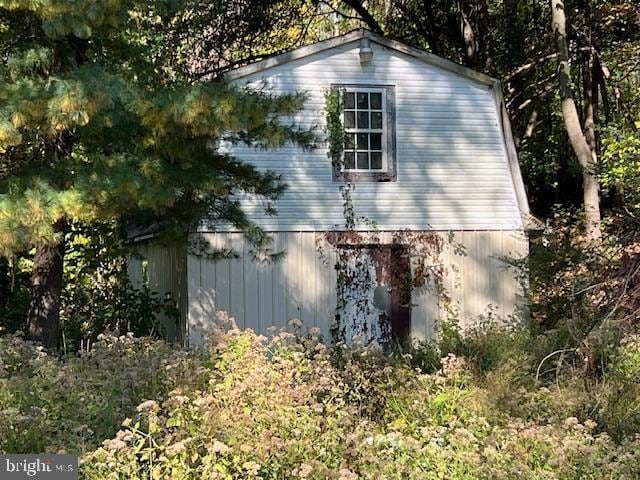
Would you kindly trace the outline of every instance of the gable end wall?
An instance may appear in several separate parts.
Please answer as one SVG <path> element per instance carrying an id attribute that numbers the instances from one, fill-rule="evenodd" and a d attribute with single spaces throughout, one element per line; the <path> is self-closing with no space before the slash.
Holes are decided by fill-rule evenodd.
<path id="1" fill-rule="evenodd" d="M 233 80 L 238 84 L 265 85 L 276 93 L 306 92 L 309 96 L 304 109 L 293 118 L 285 119 L 305 128 L 314 128 L 323 139 L 325 126 L 324 93 L 334 84 L 394 85 L 396 97 L 397 182 L 358 182 L 351 195 L 356 215 L 369 219 L 385 230 L 415 229 L 454 230 L 517 230 L 523 227 L 515 189 L 493 85 L 487 85 L 439 68 L 393 49 L 372 42 L 373 60 L 365 67 L 358 61 L 359 42 L 355 41 Z M 278 217 L 266 215 L 260 199 L 243 196 L 243 204 L 254 222 L 271 231 L 319 231 L 344 226 L 343 201 L 340 194 L 341 181 L 335 181 L 325 145 L 319 147 L 309 153 L 291 145 L 277 151 L 257 151 L 249 147 L 235 146 L 230 150 L 234 155 L 265 170 L 271 169 L 281 173 L 289 189 L 277 203 Z"/>

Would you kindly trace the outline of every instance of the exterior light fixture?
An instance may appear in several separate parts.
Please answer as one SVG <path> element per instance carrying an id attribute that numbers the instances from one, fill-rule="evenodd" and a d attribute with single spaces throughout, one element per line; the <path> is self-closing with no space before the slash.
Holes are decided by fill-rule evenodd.
<path id="1" fill-rule="evenodd" d="M 371 47 L 367 38 L 362 38 L 360 45 L 359 51 L 360 63 L 366 63 L 370 62 L 373 56 L 373 51 Z"/>

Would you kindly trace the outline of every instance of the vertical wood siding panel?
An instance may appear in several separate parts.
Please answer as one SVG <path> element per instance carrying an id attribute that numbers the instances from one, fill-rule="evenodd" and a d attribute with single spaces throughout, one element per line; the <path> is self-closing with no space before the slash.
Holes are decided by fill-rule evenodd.
<path id="1" fill-rule="evenodd" d="M 480 305 L 480 298 L 482 294 L 481 286 L 478 277 L 484 276 L 483 268 L 482 247 L 482 243 L 480 240 L 480 236 L 481 232 L 476 231 L 474 232 L 468 232 L 472 238 L 471 242 L 473 245 L 473 262 L 468 267 L 466 272 L 471 280 L 471 291 L 465 293 L 470 306 L 470 311 L 466 322 L 472 321 L 482 314 L 482 309 Z"/>
<path id="2" fill-rule="evenodd" d="M 333 249 L 327 249 L 327 263 L 326 268 L 328 269 L 327 278 L 328 278 L 327 287 L 328 295 L 326 296 L 327 300 L 327 311 L 326 309 L 324 320 L 320 326 L 323 337 L 330 341 L 332 340 L 331 333 L 331 329 L 335 322 L 335 317 L 337 305 L 337 273 L 335 267 L 337 260 L 337 252 Z"/>
<path id="3" fill-rule="evenodd" d="M 518 292 L 516 283 L 513 277 L 513 272 L 510 270 L 504 270 L 505 281 L 505 285 L 507 296 L 507 314 L 512 314 L 514 311 L 518 302 L 518 298 L 517 296 Z M 520 249 L 519 250 L 518 238 L 515 233 L 510 232 L 507 236 L 507 248 L 506 255 L 512 258 L 517 256 Z"/>
<path id="4" fill-rule="evenodd" d="M 469 255 L 472 255 L 471 246 L 465 244 L 466 240 L 463 232 L 456 232 L 457 243 L 458 242 L 463 245 L 464 251 L 463 253 L 459 255 L 452 251 L 450 257 L 453 270 L 452 303 L 455 305 L 458 318 L 462 324 L 464 320 L 464 306 L 463 302 L 464 298 L 464 271 L 465 263 Z"/>
<path id="5" fill-rule="evenodd" d="M 251 261 L 250 246 L 245 240 L 243 243 L 243 254 L 244 260 L 243 264 L 244 274 L 244 293 L 245 315 L 245 328 L 250 328 L 259 332 L 259 317 L 260 313 L 259 308 L 259 297 L 258 274 L 255 262 Z"/>
<path id="6" fill-rule="evenodd" d="M 451 257 L 453 248 L 449 241 L 446 233 L 444 233 L 445 239 L 441 256 L 441 260 L 445 268 L 443 280 L 443 286 L 447 294 L 451 296 L 453 295 L 454 278 L 455 274 L 453 262 Z M 436 328 L 442 321 L 446 320 L 448 313 L 446 303 L 441 299 L 439 299 L 438 308 L 438 315 Z M 454 236 L 453 241 L 459 241 Z"/>
<path id="7" fill-rule="evenodd" d="M 316 263 L 316 255 L 314 237 L 312 233 L 301 233 L 301 262 L 300 269 L 302 288 L 301 304 L 302 308 L 300 318 L 303 322 L 303 331 L 307 331 L 311 327 L 315 326 L 315 311 L 316 305 L 315 301 L 316 295 L 315 269 Z"/>
<path id="8" fill-rule="evenodd" d="M 283 232 L 273 233 L 273 249 L 275 253 L 284 252 L 284 257 L 273 265 L 273 325 L 279 329 L 286 325 L 287 317 L 287 300 L 288 292 L 286 274 L 286 270 L 289 264 L 287 247 L 286 242 L 286 233 Z"/>
<path id="9" fill-rule="evenodd" d="M 470 313 L 468 298 L 468 291 L 471 287 L 471 283 L 467 273 L 469 270 L 469 266 L 474 263 L 475 252 L 473 250 L 473 245 L 469 242 L 472 238 L 466 231 L 460 233 L 461 242 L 465 246 L 466 254 L 458 259 L 459 265 L 458 277 L 459 283 L 455 289 L 458 302 L 460 306 L 460 313 L 459 317 L 461 326 L 464 326 Z"/>
<path id="10" fill-rule="evenodd" d="M 197 344 L 201 342 L 199 325 L 203 322 L 203 310 L 200 297 L 201 293 L 201 285 L 200 258 L 193 255 L 188 255 L 187 260 L 187 279 L 188 307 L 186 333 L 187 341 L 191 344 Z"/>
<path id="11" fill-rule="evenodd" d="M 215 321 L 215 317 L 218 307 L 218 303 L 216 287 L 216 262 L 210 261 L 201 256 L 201 300 L 204 316 L 203 321 L 211 324 Z M 209 249 L 215 249 L 216 234 L 207 234 L 203 237 Z"/>
<path id="12" fill-rule="evenodd" d="M 241 328 L 245 328 L 246 322 L 245 316 L 244 291 L 244 266 L 245 256 L 243 255 L 244 247 L 244 236 L 240 233 L 231 233 L 229 241 L 229 246 L 233 251 L 237 253 L 239 258 L 234 258 L 229 260 L 230 276 L 229 282 L 230 286 L 230 314 L 235 318 L 237 325 Z"/>
<path id="13" fill-rule="evenodd" d="M 502 244 L 502 232 L 498 232 L 497 235 L 492 232 L 487 232 L 487 235 L 490 239 L 490 246 L 488 250 L 487 269 L 488 295 L 492 303 L 496 308 L 497 315 L 504 316 L 504 306 L 501 293 L 501 270 L 503 266 L 501 246 Z"/>
<path id="14" fill-rule="evenodd" d="M 476 232 L 465 231 L 463 235 L 465 243 L 468 247 L 469 253 L 465 259 L 464 264 L 463 277 L 464 287 L 462 291 L 464 307 L 464 323 L 465 327 L 471 318 L 477 314 L 475 301 L 477 293 L 474 274 L 477 268 L 479 268 L 478 262 L 477 239 Z"/>
<path id="15" fill-rule="evenodd" d="M 427 340 L 433 337 L 435 327 L 441 315 L 440 310 L 439 300 L 435 284 L 431 280 L 429 285 L 422 295 L 421 301 L 423 304 L 421 311 L 423 318 L 422 322 L 424 326 L 423 335 L 423 340 Z M 440 261 L 446 266 L 449 259 L 449 249 L 445 247 L 441 253 Z M 439 235 L 443 241 L 443 245 L 448 244 L 448 235 L 440 233 Z M 445 285 L 447 280 L 444 279 Z"/>
<path id="16" fill-rule="evenodd" d="M 479 264 L 479 268 L 474 271 L 475 281 L 477 287 L 478 295 L 476 302 L 476 308 L 479 315 L 483 315 L 487 313 L 488 305 L 496 306 L 491 294 L 491 286 L 490 282 L 491 278 L 490 272 L 498 265 L 492 265 L 492 252 L 491 248 L 493 240 L 493 236 L 491 232 L 481 231 L 477 233 Z"/>
<path id="17" fill-rule="evenodd" d="M 292 238 L 293 232 L 282 232 L 282 240 L 287 253 L 286 257 L 284 260 L 282 272 L 284 285 L 287 293 L 286 298 L 284 323 L 283 326 L 285 326 L 290 318 L 293 307 L 293 291 L 292 291 L 294 283 L 295 283 L 291 277 L 293 269 L 293 265 L 295 264 L 296 254 Z"/>
<path id="18" fill-rule="evenodd" d="M 143 284 L 143 278 L 142 259 L 137 255 L 141 255 L 141 253 L 135 253 L 137 254 L 130 255 L 127 262 L 127 275 L 133 287 L 137 288 L 141 288 Z"/>
<path id="19" fill-rule="evenodd" d="M 244 326 L 265 334 L 271 324 L 283 326 L 289 318 L 299 318 L 304 321 L 305 329 L 316 324 L 326 338 L 330 338 L 330 328 L 337 302 L 336 293 L 335 250 L 327 249 L 327 262 L 323 263 L 318 257 L 315 245 L 315 232 L 281 232 L 274 236 L 274 250 L 286 249 L 287 255 L 281 262 L 261 265 L 251 260 L 248 251 L 249 247 L 239 234 L 229 237 L 231 243 L 238 244 L 244 260 L 225 260 L 217 262 L 189 255 L 187 259 L 188 277 L 188 318 L 189 338 L 193 340 L 198 336 L 198 326 L 200 322 L 211 325 L 225 289 L 229 290 L 231 314 L 240 317 L 239 311 L 244 311 Z M 461 242 L 466 248 L 467 256 L 455 255 L 452 245 L 445 241 L 441 259 L 447 267 L 444 282 L 454 304 L 460 307 L 459 314 L 462 326 L 467 325 L 480 314 L 484 313 L 489 303 L 500 307 L 500 314 L 504 316 L 512 313 L 516 304 L 520 300 L 512 271 L 505 270 L 498 257 L 526 254 L 528 243 L 521 232 L 456 232 L 454 234 L 454 242 Z M 433 292 L 428 291 L 414 292 L 412 302 L 419 304 L 412 311 L 413 334 L 418 339 L 431 338 L 434 320 L 446 318 L 446 313 Z M 149 257 L 154 263 L 170 257 L 166 255 L 158 255 L 149 248 Z M 204 239 L 222 246 L 225 241 L 216 239 L 216 235 L 208 234 Z M 158 288 L 162 288 L 163 281 L 160 268 L 155 266 Z"/>
<path id="20" fill-rule="evenodd" d="M 184 344 L 186 338 L 185 335 L 186 324 L 189 306 L 188 299 L 188 287 L 187 250 L 185 245 L 180 245 L 178 253 L 178 273 L 177 286 L 179 294 L 179 302 L 178 300 L 180 316 L 177 335 L 177 341 Z"/>
<path id="21" fill-rule="evenodd" d="M 329 325 L 335 308 L 333 295 L 336 287 L 331 274 L 333 270 L 334 264 L 330 256 L 330 252 L 327 248 L 323 248 L 323 258 L 316 254 L 317 261 L 316 265 L 317 277 L 317 288 L 316 303 L 317 307 L 316 316 L 316 326 L 321 329 L 321 334 L 328 339 L 329 331 Z"/>
<path id="22" fill-rule="evenodd" d="M 511 275 L 509 271 L 506 270 L 502 272 L 505 288 L 506 312 L 508 316 L 510 308 L 515 302 L 515 296 L 516 292 L 514 287 L 509 280 Z M 505 250 L 504 255 L 512 258 L 513 253 L 513 249 L 514 243 L 512 235 L 504 235 L 505 246 Z"/>
<path id="23" fill-rule="evenodd" d="M 216 307 L 217 309 L 231 314 L 230 309 L 231 305 L 230 298 L 230 259 L 220 259 L 215 266 L 215 277 L 216 298 L 217 302 Z M 214 247 L 219 251 L 225 251 L 229 246 L 230 233 L 219 233 L 215 235 Z"/>
<path id="24" fill-rule="evenodd" d="M 509 269 L 503 271 L 503 276 L 506 289 L 507 299 L 506 314 L 508 315 L 513 313 L 514 307 L 518 300 L 517 293 L 517 286 L 514 280 L 513 272 Z M 518 254 L 518 250 L 517 237 L 511 232 L 505 232 L 504 236 L 506 248 L 505 255 L 510 258 L 515 258 Z"/>
<path id="25" fill-rule="evenodd" d="M 411 332 L 414 339 L 420 341 L 425 340 L 426 337 L 429 306 L 428 307 L 429 297 L 427 289 L 423 289 L 411 292 L 411 301 L 412 305 L 411 312 Z"/>
<path id="26" fill-rule="evenodd" d="M 311 306 L 313 317 L 314 326 L 319 328 L 322 321 L 321 316 L 322 310 L 325 306 L 319 309 L 315 307 L 319 305 L 322 297 L 323 297 L 324 291 L 322 283 L 321 284 L 324 274 L 324 270 L 322 262 L 318 254 L 315 238 L 315 234 L 310 235 L 310 249 L 311 249 L 314 261 L 314 276 L 313 280 L 314 284 L 314 291 L 313 302 Z"/>
<path id="27" fill-rule="evenodd" d="M 169 265 L 175 266 L 172 268 L 168 268 L 166 272 L 166 284 L 164 289 L 166 290 L 165 297 L 170 296 L 172 301 L 173 306 L 178 307 L 179 303 L 179 293 L 177 289 L 177 273 L 179 268 L 177 256 L 176 246 L 174 244 L 168 248 L 168 257 Z M 172 339 L 176 339 L 177 329 L 176 320 L 173 318 L 165 318 L 164 321 L 167 338 Z"/>
<path id="28" fill-rule="evenodd" d="M 258 274 L 258 296 L 259 308 L 258 312 L 259 322 L 259 332 L 266 333 L 268 328 L 274 325 L 273 312 L 274 291 L 273 273 L 275 265 L 269 261 L 265 262 L 256 261 L 255 263 Z"/>
<path id="29" fill-rule="evenodd" d="M 484 264 L 482 237 L 483 232 L 477 231 L 473 233 L 473 239 L 475 255 L 475 260 L 471 269 L 467 272 L 472 279 L 473 286 L 472 293 L 472 320 L 483 314 L 487 305 L 481 303 L 484 295 L 482 282 L 481 280 L 485 277 Z"/>
<path id="30" fill-rule="evenodd" d="M 287 305 L 287 320 L 294 318 L 300 318 L 301 314 L 302 286 L 300 280 L 302 276 L 300 271 L 301 267 L 301 242 L 302 232 L 287 232 L 287 248 L 291 255 L 287 271 L 287 278 L 289 290 L 289 301 Z"/>
<path id="31" fill-rule="evenodd" d="M 471 303 L 472 307 L 472 319 L 476 318 L 484 312 L 486 305 L 481 303 L 484 294 L 481 280 L 485 277 L 484 273 L 484 263 L 485 259 L 483 255 L 482 231 L 473 232 L 473 239 L 475 255 L 475 260 L 473 264 L 473 268 L 467 272 L 472 279 L 473 286 L 472 291 L 473 294 Z"/>
<path id="32" fill-rule="evenodd" d="M 526 308 L 526 293 L 527 285 L 522 285 L 521 281 L 516 278 L 516 273 L 513 269 L 509 269 L 509 274 L 515 286 L 516 292 L 516 303 L 520 308 L 516 313 L 524 313 L 524 308 Z M 516 245 L 514 251 L 515 258 L 521 259 L 529 254 L 529 244 L 528 239 L 524 232 L 513 232 L 516 239 Z"/>
<path id="33" fill-rule="evenodd" d="M 428 340 L 434 338 L 435 329 L 438 322 L 440 312 L 438 303 L 439 301 L 438 295 L 433 286 L 432 285 L 433 290 L 429 291 L 426 295 L 424 312 L 425 318 L 424 325 L 425 323 L 424 340 Z"/>
<path id="34" fill-rule="evenodd" d="M 509 308 L 507 298 L 506 286 L 505 284 L 508 278 L 507 273 L 503 270 L 496 272 L 500 283 L 500 288 L 498 294 L 500 299 L 502 315 L 508 315 Z M 507 247 L 506 236 L 504 232 L 500 232 L 496 242 L 499 248 L 500 256 L 507 256 Z"/>
<path id="35" fill-rule="evenodd" d="M 319 327 L 322 320 L 321 319 L 324 310 L 327 306 L 322 305 L 322 298 L 324 294 L 322 281 L 324 273 L 321 259 L 320 259 L 316 248 L 315 239 L 315 235 L 311 237 L 311 243 L 313 251 L 314 265 L 314 294 L 312 306 L 313 322 L 314 327 Z"/>
<path id="36" fill-rule="evenodd" d="M 145 260 L 148 268 L 147 272 L 148 288 L 160 298 L 165 299 L 171 299 L 172 304 L 178 309 L 179 315 L 178 319 L 172 315 L 159 314 L 158 319 L 165 327 L 166 338 L 171 341 L 182 341 L 182 335 L 181 330 L 185 324 L 188 307 L 186 297 L 187 293 L 186 284 L 186 253 L 181 246 L 175 245 L 165 246 L 152 242 L 134 246 L 135 254 L 130 258 L 128 266 L 129 279 L 135 287 L 141 288 L 144 282 L 142 265 Z"/>
<path id="37" fill-rule="evenodd" d="M 295 282 L 291 276 L 296 262 L 296 252 L 294 238 L 295 233 L 291 232 L 284 232 L 283 235 L 285 248 L 287 249 L 287 257 L 285 261 L 283 272 L 285 287 L 287 290 L 287 302 L 285 305 L 285 312 L 284 325 L 286 325 L 294 311 L 294 299 L 293 290 Z"/>
<path id="38" fill-rule="evenodd" d="M 158 293 L 162 293 L 156 277 L 156 273 L 158 266 L 158 258 L 156 257 L 154 249 L 150 245 L 146 245 L 144 251 L 144 255 L 148 262 L 147 269 L 147 280 L 149 288 Z"/>

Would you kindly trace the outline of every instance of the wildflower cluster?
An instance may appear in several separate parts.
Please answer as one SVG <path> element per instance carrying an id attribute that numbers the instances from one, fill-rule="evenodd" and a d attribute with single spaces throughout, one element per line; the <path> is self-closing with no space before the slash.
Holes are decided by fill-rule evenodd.
<path id="1" fill-rule="evenodd" d="M 81 477 L 85 479 L 336 479 L 530 479 L 636 478 L 640 472 L 640 438 L 631 434 L 615 440 L 602 431 L 602 422 L 582 414 L 573 415 L 572 402 L 550 401 L 562 392 L 548 387 L 528 388 L 507 373 L 514 368 L 502 360 L 501 348 L 482 348 L 493 353 L 497 370 L 480 372 L 479 345 L 489 345 L 491 335 L 477 332 L 475 341 L 466 344 L 469 355 L 441 352 L 443 356 L 431 370 L 416 369 L 419 351 L 384 354 L 371 349 L 347 347 L 326 348 L 316 329 L 304 334 L 299 321 L 290 322 L 290 330 L 273 331 L 270 339 L 237 328 L 233 319 L 220 312 L 207 349 L 195 352 L 176 349 L 159 342 L 129 337 L 103 337 L 92 352 L 73 358 L 54 359 L 18 337 L 0 338 L 0 452 L 61 451 L 81 453 Z M 624 362 L 635 364 L 637 347 L 631 341 Z M 500 377 L 513 384 L 503 386 Z M 510 395 L 513 406 L 503 400 Z"/>
<path id="2" fill-rule="evenodd" d="M 372 350 L 343 348 L 339 357 L 312 332 L 304 336 L 296 323 L 292 331 L 275 332 L 271 340 L 236 328 L 233 320 L 220 313 L 208 353 L 206 383 L 197 388 L 176 388 L 162 402 L 147 401 L 139 405 L 136 415 L 126 421 L 118 435 L 84 457 L 84 478 L 175 478 L 264 479 L 285 478 L 353 480 L 357 479 L 518 478 L 633 478 L 640 469 L 640 440 L 632 438 L 617 444 L 606 434 L 596 432 L 595 423 L 571 417 L 554 423 L 541 423 L 501 413 L 490 401 L 490 393 L 477 384 L 471 367 L 464 359 L 450 354 L 441 361 L 441 369 L 430 375 L 412 367 L 409 358 L 392 359 Z"/>

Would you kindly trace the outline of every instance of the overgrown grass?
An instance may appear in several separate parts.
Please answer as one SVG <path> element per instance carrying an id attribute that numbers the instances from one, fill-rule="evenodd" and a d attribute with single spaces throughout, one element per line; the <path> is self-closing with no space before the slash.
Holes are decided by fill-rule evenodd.
<path id="1" fill-rule="evenodd" d="M 544 362 L 545 372 L 536 379 L 537 367 L 555 341 L 548 335 L 536 335 L 524 329 L 504 329 L 490 322 L 462 336 L 453 326 L 442 334 L 442 342 L 384 355 L 372 350 L 343 348 L 338 352 L 326 348 L 315 333 L 282 332 L 269 340 L 236 329 L 230 319 L 220 314 L 220 325 L 207 352 L 185 352 L 145 339 L 105 337 L 90 354 L 60 360 L 48 357 L 16 337 L 0 338 L 0 450 L 7 452 L 58 451 L 81 453 L 83 479 L 215 478 L 402 479 L 636 478 L 640 475 L 639 394 L 635 381 L 640 365 L 640 343 L 627 341 L 607 375 L 590 381 L 572 366 L 571 357 L 554 356 Z"/>

